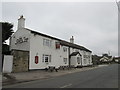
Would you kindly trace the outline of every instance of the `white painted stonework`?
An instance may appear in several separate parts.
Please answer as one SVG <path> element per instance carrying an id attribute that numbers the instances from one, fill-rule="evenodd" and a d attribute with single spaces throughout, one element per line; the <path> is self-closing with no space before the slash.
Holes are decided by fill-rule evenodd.
<path id="1" fill-rule="evenodd" d="M 10 49 L 13 50 L 13 49 L 18 50 L 29 51 L 29 68 L 30 70 L 35 69 L 44 69 L 49 66 L 55 66 L 57 68 L 61 66 L 68 66 L 69 64 L 69 46 L 64 45 L 60 45 L 60 48 L 58 49 L 56 49 L 56 42 L 59 42 L 59 39 L 50 38 L 53 36 L 48 37 L 50 36 L 46 35 L 48 36 L 40 34 L 37 32 L 31 32 L 34 30 L 27 29 L 23 27 L 21 28 L 19 28 L 13 35 L 10 40 Z M 70 54 L 74 52 L 79 51 L 82 56 L 81 55 L 82 62 L 82 66 L 92 65 L 91 52 L 86 51 L 70 47 Z M 79 64 L 77 63 L 77 59 L 78 55 L 71 57 L 70 62 L 71 60 L 71 65 L 74 65 L 76 67 L 77 65 L 81 65 L 81 63 Z M 38 56 L 38 62 L 36 65 L 35 60 L 35 56 Z M 72 42 L 74 42 L 73 40 Z"/>
<path id="2" fill-rule="evenodd" d="M 30 49 L 30 31 L 27 30 L 23 28 L 20 30 L 20 29 L 15 32 L 10 39 L 10 50 L 14 49 L 18 50 L 22 50 L 29 51 Z"/>

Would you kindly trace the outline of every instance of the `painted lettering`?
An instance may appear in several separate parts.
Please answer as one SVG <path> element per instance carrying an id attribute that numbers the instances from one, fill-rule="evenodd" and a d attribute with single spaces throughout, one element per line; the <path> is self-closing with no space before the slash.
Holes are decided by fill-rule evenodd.
<path id="1" fill-rule="evenodd" d="M 25 43 L 23 42 L 28 42 L 28 38 L 26 37 L 18 37 L 20 38 L 16 39 L 15 45 Z"/>

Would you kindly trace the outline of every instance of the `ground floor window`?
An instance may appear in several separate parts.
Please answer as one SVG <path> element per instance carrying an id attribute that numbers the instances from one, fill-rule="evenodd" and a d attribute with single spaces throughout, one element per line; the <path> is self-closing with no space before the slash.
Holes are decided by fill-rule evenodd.
<path id="1" fill-rule="evenodd" d="M 64 65 L 65 64 L 67 64 L 67 58 L 63 58 Z"/>
<path id="2" fill-rule="evenodd" d="M 84 64 L 87 64 L 87 60 L 85 58 L 84 60 Z"/>
<path id="3" fill-rule="evenodd" d="M 89 65 L 91 62 L 90 57 L 88 61 L 89 61 Z"/>
<path id="4" fill-rule="evenodd" d="M 43 57 L 42 62 L 51 62 L 51 55 L 47 55 L 43 54 Z"/>

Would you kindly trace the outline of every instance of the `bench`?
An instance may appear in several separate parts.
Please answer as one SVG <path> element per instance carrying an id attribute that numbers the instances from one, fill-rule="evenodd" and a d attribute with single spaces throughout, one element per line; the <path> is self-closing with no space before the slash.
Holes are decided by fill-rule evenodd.
<path id="1" fill-rule="evenodd" d="M 48 68 L 46 68 L 46 71 L 48 71 L 48 70 L 52 72 L 55 70 L 57 72 L 58 72 L 58 68 L 55 68 L 55 66 L 48 66 Z"/>

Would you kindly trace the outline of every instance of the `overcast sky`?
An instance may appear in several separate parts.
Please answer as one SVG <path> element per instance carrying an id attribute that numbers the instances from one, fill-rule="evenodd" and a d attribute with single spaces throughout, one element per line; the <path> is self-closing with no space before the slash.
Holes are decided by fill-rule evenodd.
<path id="1" fill-rule="evenodd" d="M 20 15 L 22 15 L 26 18 L 25 25 L 26 27 L 39 32 L 56 37 L 64 40 L 69 41 L 70 37 L 74 35 L 75 43 L 83 46 L 89 49 L 93 52 L 93 54 L 101 55 L 104 53 L 108 53 L 108 50 L 112 56 L 118 56 L 118 13 L 117 6 L 115 2 L 30 2 L 18 2 L 5 2 L 3 3 L 2 4 L 2 21 L 6 21 L 10 22 L 14 24 L 14 31 L 18 30 L 17 29 L 17 21 Z"/>

